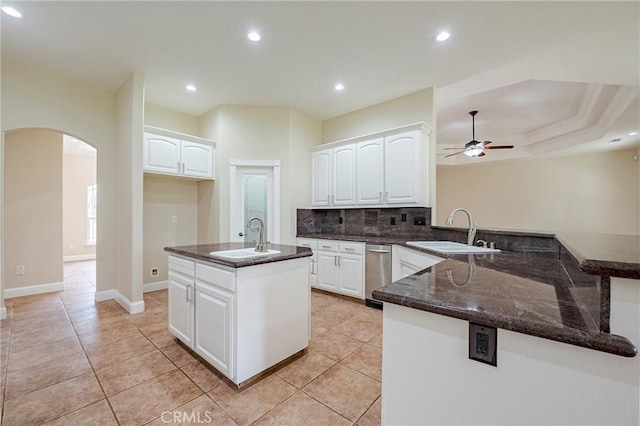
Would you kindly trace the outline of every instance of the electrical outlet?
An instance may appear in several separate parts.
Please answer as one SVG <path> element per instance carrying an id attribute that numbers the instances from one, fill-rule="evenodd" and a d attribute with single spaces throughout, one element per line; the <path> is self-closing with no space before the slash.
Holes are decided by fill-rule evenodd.
<path id="1" fill-rule="evenodd" d="M 158 268 L 152 268 L 150 272 L 150 275 L 153 276 L 158 276 Z"/>
<path id="2" fill-rule="evenodd" d="M 391 225 L 396 225 L 396 219 L 395 217 L 391 217 L 390 222 Z"/>
<path id="3" fill-rule="evenodd" d="M 24 275 L 25 273 L 25 267 L 22 265 L 16 265 L 15 270 L 16 275 Z"/>
<path id="4" fill-rule="evenodd" d="M 178 222 L 178 216 L 172 216 L 172 222 L 173 224 L 177 224 Z"/>
<path id="5" fill-rule="evenodd" d="M 469 323 L 469 358 L 474 360 L 494 366 L 497 366 L 497 330 L 496 328 L 473 323 Z"/>
<path id="6" fill-rule="evenodd" d="M 417 226 L 426 226 L 426 218 L 421 216 L 417 216 L 415 217 L 414 218 L 414 225 Z"/>
<path id="7" fill-rule="evenodd" d="M 338 223 L 341 224 L 343 224 L 343 217 L 341 216 L 340 215 Z"/>
<path id="8" fill-rule="evenodd" d="M 407 221 L 407 217 L 406 213 L 402 213 L 401 216 L 401 222 L 405 222 Z"/>

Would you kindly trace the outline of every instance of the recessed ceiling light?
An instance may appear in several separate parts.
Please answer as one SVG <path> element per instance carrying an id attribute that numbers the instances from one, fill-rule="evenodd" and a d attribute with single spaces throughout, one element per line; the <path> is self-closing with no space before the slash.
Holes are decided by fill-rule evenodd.
<path id="1" fill-rule="evenodd" d="M 628 136 L 633 136 L 638 135 L 638 132 L 632 132 L 628 133 Z"/>
<path id="2" fill-rule="evenodd" d="M 448 40 L 450 37 L 450 33 L 445 31 L 441 31 L 436 37 L 436 40 L 440 42 Z"/>
<path id="3" fill-rule="evenodd" d="M 9 6 L 2 6 L 2 8 L 1 8 L 4 13 L 15 18 L 22 18 L 23 16 L 23 14 L 14 8 Z"/>
<path id="4" fill-rule="evenodd" d="M 186 90 L 191 91 L 193 92 L 197 90 L 195 86 L 191 84 L 189 84 L 185 86 Z"/>
<path id="5" fill-rule="evenodd" d="M 247 33 L 247 37 L 250 38 L 248 39 L 255 42 L 261 40 L 261 38 L 260 34 L 254 31 Z"/>
<path id="6" fill-rule="evenodd" d="M 338 84 L 335 84 L 334 88 L 336 91 L 340 91 L 344 90 L 345 86 L 341 83 L 336 83 Z"/>

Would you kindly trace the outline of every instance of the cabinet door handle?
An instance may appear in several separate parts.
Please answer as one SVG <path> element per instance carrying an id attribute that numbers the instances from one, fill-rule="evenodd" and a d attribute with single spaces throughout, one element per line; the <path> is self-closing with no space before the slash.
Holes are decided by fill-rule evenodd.
<path id="1" fill-rule="evenodd" d="M 338 264 L 338 266 L 341 266 L 341 260 L 340 256 L 337 256 Z"/>
<path id="2" fill-rule="evenodd" d="M 383 201 L 382 195 L 382 191 L 380 191 L 379 194 L 379 202 L 382 203 Z"/>
<path id="3" fill-rule="evenodd" d="M 331 203 L 330 199 L 332 199 L 330 197 L 332 196 L 328 195 L 327 198 L 327 204 L 330 204 Z"/>
<path id="4" fill-rule="evenodd" d="M 386 191 L 385 202 L 387 202 L 388 204 L 389 200 L 389 191 Z"/>
<path id="5" fill-rule="evenodd" d="M 182 162 L 182 173 L 185 173 L 185 164 L 186 163 Z"/>
<path id="6" fill-rule="evenodd" d="M 177 163 L 177 172 L 180 173 L 181 169 L 181 163 L 179 160 Z"/>
<path id="7" fill-rule="evenodd" d="M 338 266 L 338 262 L 337 260 L 338 256 L 334 256 L 334 266 Z"/>
<path id="8" fill-rule="evenodd" d="M 348 251 L 355 251 L 355 249 L 353 248 L 346 248 L 343 250 Z"/>
<path id="9" fill-rule="evenodd" d="M 332 247 L 331 246 L 323 245 L 322 248 L 331 249 Z"/>
<path id="10" fill-rule="evenodd" d="M 184 301 L 189 302 L 191 301 L 190 294 L 191 285 L 187 285 L 186 288 L 185 294 L 186 300 Z"/>

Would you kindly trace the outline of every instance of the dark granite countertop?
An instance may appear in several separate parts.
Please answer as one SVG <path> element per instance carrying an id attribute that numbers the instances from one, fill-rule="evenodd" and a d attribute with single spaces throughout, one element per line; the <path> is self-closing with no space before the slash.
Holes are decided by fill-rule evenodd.
<path id="1" fill-rule="evenodd" d="M 640 236 L 626 235 L 579 233 L 562 233 L 556 236 L 560 242 L 577 260 L 582 271 L 596 275 L 640 279 Z"/>
<path id="2" fill-rule="evenodd" d="M 535 248 L 530 252 L 505 252 L 468 255 L 446 255 L 424 249 L 408 246 L 412 250 L 422 251 L 445 259 L 439 264 L 376 290 L 372 295 L 375 299 L 492 326 L 628 357 L 634 357 L 637 351 L 633 343 L 626 338 L 608 333 L 609 315 L 608 292 L 601 289 L 600 277 L 582 272 L 575 263 L 581 260 L 570 246 L 572 256 L 561 259 L 559 252 L 552 256 L 537 252 Z M 350 235 L 306 234 L 297 237 L 357 241 L 372 243 L 405 245 L 411 239 L 404 237 L 375 237 Z"/>
<path id="3" fill-rule="evenodd" d="M 312 252 L 309 248 L 275 244 L 270 244 L 269 249 L 281 251 L 279 254 L 266 254 L 261 256 L 237 261 L 211 256 L 210 252 L 256 247 L 255 244 L 247 243 L 218 243 L 216 244 L 206 244 L 172 247 L 165 247 L 164 251 L 175 254 L 235 268 L 238 268 L 276 262 L 293 259 L 312 256 Z"/>

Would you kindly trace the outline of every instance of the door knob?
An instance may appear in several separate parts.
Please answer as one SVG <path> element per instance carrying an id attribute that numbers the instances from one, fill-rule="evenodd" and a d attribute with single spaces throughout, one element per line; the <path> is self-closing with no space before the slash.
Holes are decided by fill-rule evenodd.
<path id="1" fill-rule="evenodd" d="M 238 234 L 240 237 L 244 236 L 243 232 L 239 232 Z"/>

